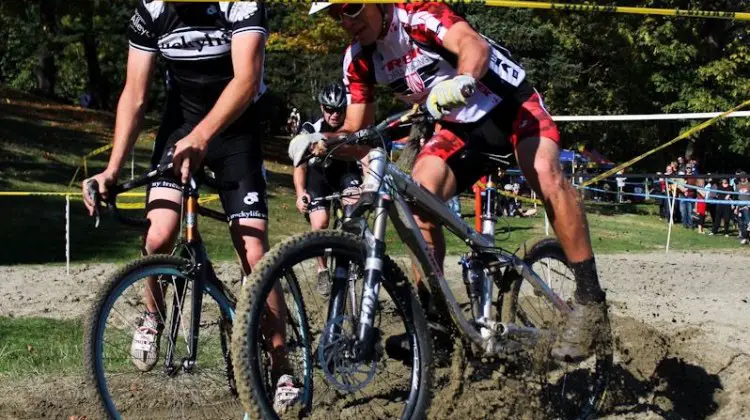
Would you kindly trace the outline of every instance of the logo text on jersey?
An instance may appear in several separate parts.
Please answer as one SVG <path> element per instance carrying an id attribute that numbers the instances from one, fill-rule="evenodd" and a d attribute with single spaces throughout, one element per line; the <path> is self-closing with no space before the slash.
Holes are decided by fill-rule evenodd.
<path id="1" fill-rule="evenodd" d="M 415 59 L 419 54 L 418 49 L 414 48 L 405 53 L 402 57 L 387 61 L 385 65 L 387 71 L 390 72 L 395 68 L 407 65 L 409 63 Z"/>
<path id="2" fill-rule="evenodd" d="M 136 9 L 136 11 L 131 18 L 130 22 L 130 26 L 138 35 L 150 38 L 154 38 L 154 34 L 146 29 L 145 22 L 143 18 Z"/>
<path id="3" fill-rule="evenodd" d="M 178 49 L 183 50 L 195 50 L 199 52 L 203 51 L 204 47 L 216 47 L 231 44 L 231 35 L 226 32 L 220 32 L 216 31 L 211 34 L 197 31 L 191 31 L 190 33 L 182 35 L 178 38 L 174 36 L 167 37 L 163 39 L 159 46 L 160 50 Z"/>

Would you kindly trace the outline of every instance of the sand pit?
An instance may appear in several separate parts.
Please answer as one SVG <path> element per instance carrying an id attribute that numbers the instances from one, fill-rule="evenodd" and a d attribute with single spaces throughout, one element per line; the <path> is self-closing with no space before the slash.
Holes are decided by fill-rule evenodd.
<path id="1" fill-rule="evenodd" d="M 750 418 L 750 264 L 749 253 L 726 252 L 626 254 L 597 256 L 603 283 L 607 289 L 615 343 L 615 365 L 602 417 L 611 419 L 704 418 L 729 419 Z M 0 316 L 74 318 L 85 314 L 98 284 L 117 267 L 111 264 L 75 265 L 69 277 L 60 266 L 0 266 Z M 502 368 L 465 360 L 455 355 L 451 363 L 437 370 L 431 419 L 533 418 L 535 408 L 524 395 L 534 390 L 525 389 L 523 383 L 501 373 Z M 11 383 L 0 378 L 0 418 L 66 417 L 86 413 L 88 404 L 80 377 L 59 377 Z M 239 279 L 235 264 L 218 264 L 219 276 L 226 281 Z M 461 282 L 455 260 L 446 263 L 451 280 Z"/>

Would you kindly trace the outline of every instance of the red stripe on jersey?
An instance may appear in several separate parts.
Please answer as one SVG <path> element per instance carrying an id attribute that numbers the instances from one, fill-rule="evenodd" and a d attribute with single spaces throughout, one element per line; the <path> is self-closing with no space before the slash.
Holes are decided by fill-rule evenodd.
<path id="1" fill-rule="evenodd" d="M 409 24 L 405 28 L 407 32 L 416 41 L 428 44 L 438 45 L 442 46 L 442 40 L 438 31 L 441 27 L 447 30 L 456 23 L 465 21 L 462 17 L 458 16 L 446 3 L 409 3 L 407 4 L 397 4 L 393 7 L 405 10 L 410 15 Z"/>
<path id="2" fill-rule="evenodd" d="M 352 46 L 348 47 L 345 53 L 343 64 L 344 78 L 344 83 L 347 87 L 350 97 L 350 103 L 370 103 L 374 102 L 374 86 L 376 82 L 371 61 L 367 59 L 363 56 L 361 48 L 356 44 L 356 49 L 352 52 Z"/>

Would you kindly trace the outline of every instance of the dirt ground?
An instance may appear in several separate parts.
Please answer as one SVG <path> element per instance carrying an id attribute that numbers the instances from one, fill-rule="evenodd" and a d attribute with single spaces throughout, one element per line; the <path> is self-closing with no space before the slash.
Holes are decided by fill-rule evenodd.
<path id="1" fill-rule="evenodd" d="M 750 418 L 750 256 L 747 251 L 627 254 L 604 255 L 596 257 L 602 281 L 607 290 L 616 348 L 614 374 L 606 399 L 604 417 L 614 419 L 702 418 L 733 419 Z M 86 312 L 98 286 L 117 266 L 110 264 L 87 264 L 73 266 L 69 277 L 62 266 L 0 266 L 0 316 L 38 316 L 60 318 L 80 317 Z M 91 400 L 84 390 L 82 378 L 34 378 L 19 384 L 0 379 L 0 418 L 63 418 L 85 412 Z M 452 375 L 448 370 L 438 370 L 433 408 L 430 418 L 500 418 L 502 412 L 503 390 L 496 382 L 473 380 L 470 367 L 461 373 Z M 224 281 L 238 277 L 238 269 L 234 264 L 218 264 L 218 274 Z M 460 283 L 460 274 L 454 261 L 447 261 L 448 278 Z"/>

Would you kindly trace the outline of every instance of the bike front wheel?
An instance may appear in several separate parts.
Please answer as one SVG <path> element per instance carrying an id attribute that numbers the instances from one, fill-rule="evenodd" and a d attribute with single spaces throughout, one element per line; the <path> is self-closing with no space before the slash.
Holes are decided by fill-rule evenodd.
<path id="1" fill-rule="evenodd" d="M 85 365 L 88 381 L 96 389 L 101 408 L 107 418 L 241 418 L 243 410 L 236 396 L 229 346 L 234 312 L 233 298 L 224 291 L 221 285 L 207 284 L 200 292 L 204 294 L 201 307 L 198 345 L 199 353 L 194 365 L 186 363 L 190 349 L 191 298 L 194 292 L 193 265 L 189 260 L 168 255 L 155 255 L 138 259 L 119 270 L 100 289 L 85 325 L 84 348 Z M 156 302 L 159 324 L 153 352 L 143 350 L 143 328 L 150 328 L 145 321 L 146 301 Z"/>
<path id="2" fill-rule="evenodd" d="M 273 409 L 273 389 L 268 389 L 263 358 L 268 340 L 268 328 L 262 325 L 268 316 L 268 296 L 278 286 L 294 298 L 285 301 L 287 324 L 292 323 L 302 329 L 297 335 L 306 342 L 302 360 L 292 356 L 300 352 L 287 348 L 287 362 L 300 364 L 291 368 L 302 389 L 301 401 L 294 407 L 300 417 L 336 414 L 340 418 L 394 419 L 423 419 L 430 401 L 432 373 L 432 351 L 424 314 L 402 270 L 388 258 L 384 259 L 382 285 L 385 293 L 379 293 L 376 318 L 373 326 L 377 331 L 372 358 L 365 361 L 352 359 L 351 351 L 356 341 L 354 334 L 358 325 L 358 314 L 352 314 L 351 295 L 345 285 L 360 284 L 365 265 L 365 247 L 361 238 L 340 231 L 327 230 L 307 233 L 290 238 L 273 248 L 257 266 L 242 291 L 238 305 L 238 317 L 233 339 L 234 364 L 240 398 L 251 418 L 276 419 L 281 415 Z M 343 273 L 335 274 L 333 292 L 329 297 L 322 297 L 315 292 L 315 280 L 319 262 L 323 255 Z M 401 355 L 388 355 L 385 349 L 386 339 L 397 340 L 404 337 Z M 355 298 L 361 302 L 360 289 Z M 360 282 L 351 277 L 360 276 Z"/>

